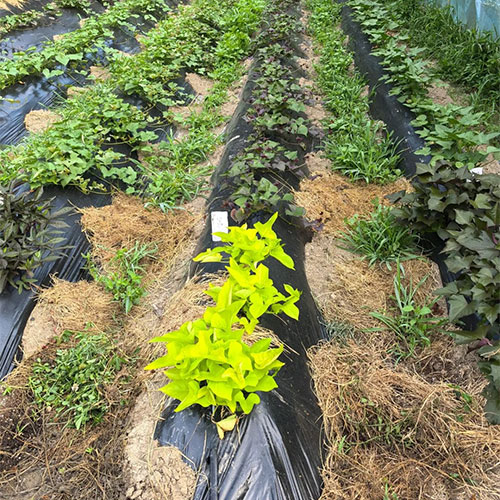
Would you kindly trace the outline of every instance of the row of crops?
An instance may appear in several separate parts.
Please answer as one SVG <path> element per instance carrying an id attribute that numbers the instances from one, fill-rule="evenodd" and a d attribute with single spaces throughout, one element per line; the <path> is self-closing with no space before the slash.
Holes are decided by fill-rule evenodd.
<path id="1" fill-rule="evenodd" d="M 0 315 L 9 317 L 2 332 L 3 366 L 10 369 L 17 342 L 22 344 L 0 400 L 0 480 L 12 500 L 31 490 L 46 498 L 257 498 L 409 498 L 498 498 L 498 480 L 500 392 L 499 318 L 500 314 L 499 45 L 490 35 L 471 33 L 435 7 L 424 8 L 419 0 L 350 0 L 346 2 L 275 0 L 194 0 L 185 4 L 138 0 L 122 0 L 107 5 L 55 3 L 2 18 L 0 34 L 15 41 L 20 30 L 57 22 L 72 7 L 83 17 L 77 29 L 0 60 L 0 105 L 12 110 L 11 89 L 27 90 L 43 79 L 54 96 L 43 127 L 0 149 Z M 126 38 L 133 49 L 125 52 L 117 41 Z"/>

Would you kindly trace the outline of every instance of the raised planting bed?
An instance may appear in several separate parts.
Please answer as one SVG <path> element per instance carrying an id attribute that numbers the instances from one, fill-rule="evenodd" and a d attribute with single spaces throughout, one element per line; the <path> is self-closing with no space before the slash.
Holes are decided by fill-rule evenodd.
<path id="1" fill-rule="evenodd" d="M 0 152 L 3 201 L 0 238 L 23 255 L 9 254 L 1 299 L 19 319 L 7 338 L 0 412 L 0 482 L 5 499 L 31 498 L 288 500 L 343 499 L 498 498 L 500 443 L 494 392 L 498 344 L 495 334 L 493 277 L 478 269 L 494 270 L 497 234 L 491 224 L 499 177 L 470 173 L 495 152 L 494 113 L 487 113 L 482 98 L 468 112 L 463 101 L 435 107 L 436 87 L 433 79 L 400 83 L 383 58 L 373 33 L 401 48 L 405 28 L 394 24 L 406 11 L 398 0 L 375 0 L 372 13 L 364 0 L 351 0 L 351 8 L 329 0 L 193 1 L 187 4 L 157 6 L 155 19 L 129 17 L 120 28 L 107 31 L 104 44 L 80 60 L 50 67 L 46 83 L 78 75 L 77 86 L 66 88 L 49 109 L 24 104 L 10 145 Z M 473 120 L 465 141 L 442 145 L 432 139 L 444 116 L 460 135 L 465 121 Z M 77 208 L 65 215 L 56 212 L 75 196 Z M 420 68 L 420 51 L 402 50 Z M 60 242 L 54 219 L 67 218 Z M 412 179 L 419 161 L 425 161 L 426 173 Z M 379 7 L 393 2 L 394 10 L 381 17 Z M 481 328 L 468 334 L 457 319 Z M 458 269 L 457 259 L 470 260 L 468 270 Z M 468 336 L 478 339 L 466 346 L 455 343 Z M 440 293 L 444 272 L 450 284 Z M 437 256 L 445 243 L 447 255 Z"/>

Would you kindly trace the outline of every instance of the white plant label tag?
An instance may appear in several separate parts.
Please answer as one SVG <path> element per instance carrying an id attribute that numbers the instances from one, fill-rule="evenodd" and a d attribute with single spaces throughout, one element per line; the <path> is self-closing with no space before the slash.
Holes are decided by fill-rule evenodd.
<path id="1" fill-rule="evenodd" d="M 212 242 L 217 242 L 222 241 L 220 237 L 214 235 L 213 233 L 220 232 L 228 233 L 228 212 L 224 211 L 212 211 L 211 214 Z"/>

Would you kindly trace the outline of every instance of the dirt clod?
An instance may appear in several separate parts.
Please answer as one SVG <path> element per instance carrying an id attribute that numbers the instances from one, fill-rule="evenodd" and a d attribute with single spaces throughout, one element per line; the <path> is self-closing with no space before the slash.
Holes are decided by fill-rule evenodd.
<path id="1" fill-rule="evenodd" d="M 55 123 L 61 120 L 62 117 L 58 114 L 51 111 L 41 109 L 43 110 L 34 110 L 27 114 L 24 120 L 25 126 L 27 131 L 33 133 L 38 133 L 43 132 Z"/>

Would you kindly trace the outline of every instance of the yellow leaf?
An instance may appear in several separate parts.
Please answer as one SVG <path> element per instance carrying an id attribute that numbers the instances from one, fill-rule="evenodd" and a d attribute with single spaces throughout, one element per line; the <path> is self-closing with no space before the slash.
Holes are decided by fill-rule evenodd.
<path id="1" fill-rule="evenodd" d="M 228 432 L 233 430 L 237 422 L 237 416 L 233 414 L 226 418 L 218 422 L 215 422 L 217 427 L 217 431 L 220 438 L 221 439 L 225 438 L 224 437 L 224 432 Z"/>
<path id="2" fill-rule="evenodd" d="M 217 424 L 217 431 L 220 439 L 222 440 L 224 437 L 224 432 Z"/>

